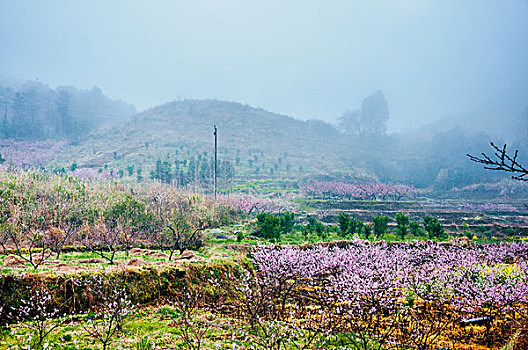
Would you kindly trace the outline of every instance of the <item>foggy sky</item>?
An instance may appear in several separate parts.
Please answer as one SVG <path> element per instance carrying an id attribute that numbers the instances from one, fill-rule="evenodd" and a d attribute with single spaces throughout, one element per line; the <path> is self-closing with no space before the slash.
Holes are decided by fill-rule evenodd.
<path id="1" fill-rule="evenodd" d="M 140 110 L 179 98 L 213 98 L 244 103 L 303 119 L 317 118 L 333 121 L 346 109 L 357 108 L 363 99 L 377 89 L 383 90 L 391 108 L 390 129 L 404 130 L 437 118 L 463 111 L 495 94 L 528 73 L 528 2 L 524 0 L 408 0 L 360 1 L 262 0 L 114 1 L 110 0 L 90 1 L 36 1 L 0 0 L 0 74 L 23 79 L 38 79 L 52 85 L 72 85 L 82 88 L 98 86 L 108 95 L 135 104 Z"/>

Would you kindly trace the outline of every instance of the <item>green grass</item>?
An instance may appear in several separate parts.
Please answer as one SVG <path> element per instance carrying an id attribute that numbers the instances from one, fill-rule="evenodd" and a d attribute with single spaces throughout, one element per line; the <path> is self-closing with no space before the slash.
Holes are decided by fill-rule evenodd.
<path id="1" fill-rule="evenodd" d="M 182 332 L 182 323 L 179 310 L 171 306 L 164 305 L 156 307 L 151 306 L 137 309 L 126 318 L 121 329 L 117 332 L 110 347 L 113 350 L 136 349 L 189 349 Z M 250 348 L 252 342 L 246 337 L 255 337 L 255 331 L 250 328 L 248 324 L 241 320 L 212 313 L 203 308 L 195 311 L 192 317 L 193 325 L 190 329 L 191 336 L 196 337 L 197 331 L 207 329 L 202 340 L 204 349 L 232 349 L 236 345 L 246 348 Z M 88 336 L 83 326 L 83 317 L 75 316 L 61 321 L 52 319 L 51 322 L 58 322 L 62 324 L 50 334 L 46 340 L 50 345 L 49 349 L 57 350 L 84 349 L 93 350 L 103 348 Z M 8 330 L 0 334 L 0 349 L 18 349 L 16 344 L 27 343 L 32 335 L 25 323 L 12 324 Z M 286 349 L 295 349 L 295 344 L 286 344 Z M 298 345 L 303 343 L 303 337 L 295 339 Z M 336 348 L 331 342 L 327 343 L 329 349 Z"/>
<path id="2" fill-rule="evenodd" d="M 149 307 L 138 309 L 127 317 L 121 329 L 116 335 L 110 349 L 120 350 L 125 349 L 136 349 L 142 345 L 147 349 L 154 343 L 156 349 L 183 349 L 188 348 L 184 341 L 180 327 L 179 312 L 168 305 L 159 307 Z M 88 336 L 83 326 L 82 317 L 75 317 L 75 321 L 66 320 L 56 329 L 46 339 L 52 349 L 101 349 L 101 346 Z M 13 347 L 17 348 L 17 344 L 27 343 L 32 335 L 25 323 L 11 325 L 8 331 L 3 333 L 0 337 L 0 349 L 9 349 Z M 209 349 L 213 348 L 213 342 L 229 333 L 229 327 L 213 326 L 204 338 L 205 348 Z M 196 317 L 211 319 L 213 324 L 226 324 L 225 319 L 219 316 L 211 314 L 204 310 L 199 310 Z M 170 314 L 161 310 L 173 310 Z M 58 319 L 51 322 L 60 322 Z"/>

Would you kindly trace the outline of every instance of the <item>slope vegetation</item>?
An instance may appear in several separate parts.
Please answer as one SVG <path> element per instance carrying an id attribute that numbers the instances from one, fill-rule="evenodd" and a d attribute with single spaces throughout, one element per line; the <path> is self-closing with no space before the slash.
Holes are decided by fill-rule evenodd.
<path id="1" fill-rule="evenodd" d="M 191 158 L 213 159 L 213 124 L 218 127 L 218 156 L 220 160 L 227 160 L 232 163 L 238 175 L 251 176 L 269 176 L 310 173 L 329 174 L 340 172 L 354 172 L 358 165 L 351 153 L 345 150 L 351 145 L 334 127 L 321 121 L 303 121 L 237 103 L 212 100 L 185 100 L 169 103 L 140 113 L 121 125 L 102 128 L 86 137 L 84 141 L 63 152 L 60 158 L 62 165 L 74 161 L 81 167 L 116 169 L 124 170 L 134 165 L 135 169 L 142 168 L 143 176 L 155 166 L 157 160 L 168 162 L 183 171 L 188 166 Z"/>

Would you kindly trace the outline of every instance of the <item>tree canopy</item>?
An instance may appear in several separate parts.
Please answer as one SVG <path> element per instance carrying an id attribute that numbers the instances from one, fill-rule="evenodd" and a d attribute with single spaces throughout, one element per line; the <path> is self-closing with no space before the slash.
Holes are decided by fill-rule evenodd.
<path id="1" fill-rule="evenodd" d="M 339 119 L 339 125 L 344 134 L 366 136 L 377 136 L 385 134 L 387 128 L 386 123 L 389 118 L 389 107 L 382 90 L 378 90 L 363 100 L 360 109 L 352 110 L 347 110 Z"/>

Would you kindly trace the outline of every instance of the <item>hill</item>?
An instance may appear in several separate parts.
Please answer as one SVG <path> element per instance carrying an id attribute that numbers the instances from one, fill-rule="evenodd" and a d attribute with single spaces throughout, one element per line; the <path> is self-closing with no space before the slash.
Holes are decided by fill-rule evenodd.
<path id="1" fill-rule="evenodd" d="M 59 156 L 57 164 L 69 164 L 75 162 L 78 168 L 102 168 L 106 170 L 121 172 L 121 176 L 149 176 L 150 172 L 160 170 L 160 161 L 165 171 L 170 171 L 180 183 L 185 176 L 203 176 L 202 171 L 209 172 L 213 154 L 213 124 L 218 127 L 218 157 L 221 162 L 228 162 L 241 177 L 263 177 L 281 175 L 353 173 L 357 175 L 363 174 L 357 153 L 347 152 L 352 143 L 331 125 L 317 120 L 303 121 L 239 103 L 210 100 L 184 100 L 164 104 L 136 115 L 125 123 L 102 127 L 88 135 L 77 144 L 66 148 Z"/>

